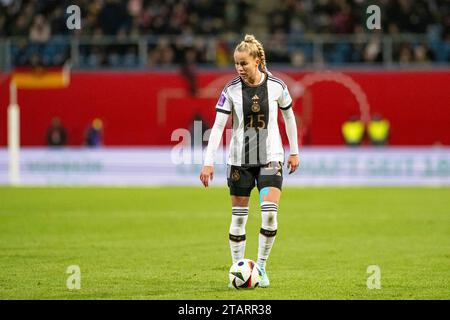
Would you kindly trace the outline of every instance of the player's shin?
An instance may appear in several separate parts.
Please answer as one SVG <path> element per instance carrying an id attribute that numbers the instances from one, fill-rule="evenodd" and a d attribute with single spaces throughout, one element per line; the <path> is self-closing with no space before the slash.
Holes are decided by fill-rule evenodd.
<path id="1" fill-rule="evenodd" d="M 239 260 L 244 258 L 246 241 L 245 228 L 248 216 L 249 207 L 232 207 L 232 219 L 229 231 L 229 240 L 232 258 L 233 263 Z"/>
<path id="2" fill-rule="evenodd" d="M 259 236 L 259 241 L 258 258 L 257 263 L 260 267 L 264 269 L 275 239 L 277 231 L 277 217 L 278 205 L 273 202 L 264 201 L 261 205 L 262 223 Z"/>

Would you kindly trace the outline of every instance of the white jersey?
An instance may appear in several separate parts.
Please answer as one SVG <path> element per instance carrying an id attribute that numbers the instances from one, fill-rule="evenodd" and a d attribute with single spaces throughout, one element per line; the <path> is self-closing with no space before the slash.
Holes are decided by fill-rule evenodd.
<path id="1" fill-rule="evenodd" d="M 221 112 L 227 114 L 232 114 L 232 136 L 230 144 L 230 152 L 227 164 L 239 166 L 259 166 L 274 161 L 284 162 L 284 150 L 277 120 L 278 114 L 278 108 L 286 110 L 292 107 L 292 100 L 287 87 L 283 81 L 271 75 L 263 73 L 263 78 L 260 84 L 256 85 L 250 85 L 244 82 L 240 77 L 236 77 L 226 85 L 222 93 L 216 106 L 217 112 Z"/>

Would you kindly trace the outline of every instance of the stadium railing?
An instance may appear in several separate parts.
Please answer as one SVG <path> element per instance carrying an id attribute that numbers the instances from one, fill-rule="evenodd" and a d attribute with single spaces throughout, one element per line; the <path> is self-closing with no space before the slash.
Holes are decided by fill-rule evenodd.
<path id="1" fill-rule="evenodd" d="M 178 64 L 176 60 L 163 63 L 157 60 L 149 65 L 150 54 L 158 47 L 174 50 L 191 47 L 204 54 L 204 58 L 197 62 L 198 66 L 213 67 L 222 66 L 231 68 L 232 50 L 240 38 L 236 37 L 191 36 L 193 37 L 164 35 L 165 36 L 145 36 L 121 38 L 110 36 L 95 37 L 89 36 L 54 36 L 46 43 L 39 44 L 30 42 L 27 38 L 12 37 L 0 39 L 0 68 L 7 70 L 14 67 L 30 64 L 34 55 L 38 55 L 43 65 L 61 65 L 69 58 L 73 67 L 78 69 L 95 68 L 120 68 L 135 69 L 168 67 Z M 373 65 L 386 68 L 406 65 L 429 65 L 450 66 L 450 42 L 442 41 L 437 34 L 409 34 L 385 35 L 378 33 L 362 33 L 360 34 L 312 34 L 264 35 L 259 37 L 265 45 L 267 57 L 271 64 L 289 65 L 297 67 L 360 66 Z M 421 61 L 414 61 L 414 49 L 421 45 L 426 52 L 425 60 Z M 399 52 L 404 45 L 409 50 L 410 62 L 399 61 Z M 218 55 L 225 56 L 225 64 L 218 61 Z M 366 59 L 365 52 L 371 50 L 372 58 Z"/>

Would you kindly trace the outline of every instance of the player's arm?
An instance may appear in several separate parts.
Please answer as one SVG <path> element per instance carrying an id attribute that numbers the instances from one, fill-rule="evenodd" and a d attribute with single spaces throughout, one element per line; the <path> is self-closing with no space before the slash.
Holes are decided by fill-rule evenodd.
<path id="1" fill-rule="evenodd" d="M 285 123 L 287 137 L 288 137 L 290 148 L 290 153 L 287 165 L 290 170 L 289 174 L 293 173 L 299 166 L 299 153 L 298 149 L 297 128 L 294 112 L 291 107 L 286 110 L 281 110 Z"/>
<path id="2" fill-rule="evenodd" d="M 232 100 L 228 93 L 228 86 L 226 86 L 222 92 L 220 97 L 216 105 L 216 118 L 212 129 L 210 135 L 203 168 L 202 169 L 200 175 L 200 179 L 204 186 L 208 187 L 209 183 L 209 179 L 213 180 L 214 171 L 213 166 L 216 152 L 220 143 L 222 135 L 233 106 Z"/>
<path id="3" fill-rule="evenodd" d="M 290 170 L 289 174 L 293 173 L 299 166 L 299 159 L 298 140 L 297 127 L 294 113 L 292 107 L 292 99 L 286 86 L 285 87 L 278 101 L 285 124 L 287 137 L 289 142 L 290 148 L 290 154 L 288 159 L 287 166 Z"/>
<path id="4" fill-rule="evenodd" d="M 208 187 L 209 183 L 209 179 L 213 180 L 214 171 L 213 166 L 216 152 L 219 146 L 223 132 L 229 117 L 229 112 L 221 112 L 217 111 L 215 121 L 210 134 L 209 140 L 205 157 L 204 165 L 201 171 L 200 175 L 200 179 L 204 186 Z"/>

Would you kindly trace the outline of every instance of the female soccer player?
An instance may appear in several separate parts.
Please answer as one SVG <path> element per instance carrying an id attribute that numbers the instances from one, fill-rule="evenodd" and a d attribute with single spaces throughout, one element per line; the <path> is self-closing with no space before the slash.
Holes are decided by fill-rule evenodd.
<path id="1" fill-rule="evenodd" d="M 250 194 L 255 185 L 259 189 L 262 221 L 259 237 L 259 245 L 257 262 L 263 274 L 260 287 L 269 287 L 269 279 L 266 272 L 266 264 L 277 233 L 277 211 L 281 194 L 283 175 L 282 165 L 285 159 L 284 151 L 277 121 L 279 107 L 284 119 L 291 152 L 286 165 L 292 174 L 299 166 L 297 135 L 297 128 L 292 107 L 292 100 L 287 87 L 283 81 L 271 75 L 267 70 L 264 49 L 260 42 L 252 35 L 246 35 L 244 40 L 237 45 L 234 52 L 235 67 L 238 75 L 226 85 L 216 105 L 216 118 L 211 132 L 203 167 L 200 174 L 200 179 L 206 188 L 209 184 L 209 180 L 213 178 L 213 165 L 216 151 L 219 145 L 228 117 L 232 113 L 232 136 L 230 144 L 230 152 L 227 167 L 227 180 L 230 191 L 232 208 L 232 217 L 229 232 L 229 241 L 233 263 L 244 258 L 246 240 L 245 227 L 248 216 Z"/>

